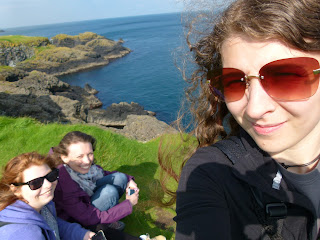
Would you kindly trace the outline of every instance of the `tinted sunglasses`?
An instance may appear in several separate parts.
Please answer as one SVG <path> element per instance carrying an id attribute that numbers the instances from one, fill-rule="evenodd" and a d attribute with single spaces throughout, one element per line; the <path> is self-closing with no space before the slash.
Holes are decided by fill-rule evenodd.
<path id="1" fill-rule="evenodd" d="M 44 180 L 45 179 L 46 179 L 50 182 L 52 182 L 56 181 L 59 177 L 59 169 L 54 168 L 56 169 L 54 169 L 46 175 L 42 177 L 37 178 L 29 181 L 25 183 L 11 183 L 16 186 L 29 185 L 30 189 L 32 190 L 36 190 L 42 187 Z"/>
<path id="2" fill-rule="evenodd" d="M 293 101 L 306 99 L 314 95 L 317 90 L 319 82 L 319 74 L 320 72 L 319 63 L 316 59 L 308 57 L 298 57 L 296 58 L 292 58 L 277 60 L 264 65 L 260 70 L 258 75 L 247 75 L 241 70 L 233 68 L 223 68 L 219 70 L 209 71 L 207 78 L 209 81 L 212 93 L 219 97 L 219 98 L 228 102 L 231 102 L 239 100 L 243 97 L 246 89 L 249 85 L 251 78 L 259 78 L 262 86 L 269 96 L 276 100 L 283 101 Z"/>

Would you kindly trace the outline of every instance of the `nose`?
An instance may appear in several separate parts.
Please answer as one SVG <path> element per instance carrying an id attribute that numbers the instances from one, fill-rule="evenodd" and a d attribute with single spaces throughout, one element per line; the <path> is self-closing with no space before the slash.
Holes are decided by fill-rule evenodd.
<path id="1" fill-rule="evenodd" d="M 45 178 L 44 177 L 43 187 L 45 187 L 50 188 L 53 183 L 49 181 Z"/>
<path id="2" fill-rule="evenodd" d="M 260 80 L 258 76 L 253 76 L 248 80 L 247 84 L 247 88 L 245 92 L 245 97 L 246 95 L 248 103 L 247 101 L 246 113 L 250 118 L 255 119 L 259 119 L 263 117 L 266 113 L 273 112 L 275 109 L 275 102 L 267 93 L 262 86 L 260 82 Z"/>
<path id="3" fill-rule="evenodd" d="M 90 164 L 91 163 L 91 159 L 89 155 L 84 155 L 83 160 L 82 158 L 82 162 L 86 164 Z"/>

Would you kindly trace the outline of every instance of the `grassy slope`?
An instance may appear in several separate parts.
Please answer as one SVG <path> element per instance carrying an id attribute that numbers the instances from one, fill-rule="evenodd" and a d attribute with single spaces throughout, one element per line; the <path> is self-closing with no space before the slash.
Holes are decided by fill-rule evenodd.
<path id="1" fill-rule="evenodd" d="M 139 203 L 134 208 L 133 214 L 125 218 L 124 221 L 127 225 L 125 231 L 133 235 L 137 236 L 144 233 L 148 233 L 152 236 L 163 234 L 169 239 L 174 239 L 174 224 L 172 220 L 174 213 L 173 208 L 165 208 L 157 206 L 154 200 L 157 197 L 164 197 L 159 187 L 159 167 L 157 159 L 157 154 L 159 139 L 154 140 L 147 143 L 141 143 L 101 129 L 96 127 L 84 125 L 42 124 L 29 118 L 18 118 L 0 117 L 0 166 L 4 166 L 8 160 L 17 155 L 24 152 L 37 151 L 43 154 L 47 153 L 51 147 L 56 145 L 67 132 L 77 130 L 82 131 L 94 136 L 97 140 L 97 147 L 95 153 L 96 162 L 108 170 L 117 170 L 135 176 L 135 179 L 140 189 L 140 194 Z"/>
<path id="2" fill-rule="evenodd" d="M 6 45 L 9 43 L 10 43 L 15 46 L 18 45 L 23 44 L 31 46 L 37 46 L 38 44 L 39 43 L 43 41 L 48 41 L 48 38 L 44 37 L 33 37 L 18 35 L 11 35 L 7 36 L 0 36 L 0 43 L 2 43 Z"/>

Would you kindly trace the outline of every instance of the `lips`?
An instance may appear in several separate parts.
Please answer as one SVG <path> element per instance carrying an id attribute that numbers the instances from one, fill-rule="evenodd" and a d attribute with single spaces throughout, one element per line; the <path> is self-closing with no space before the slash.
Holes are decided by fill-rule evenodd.
<path id="1" fill-rule="evenodd" d="M 53 190 L 51 189 L 41 194 L 41 196 L 51 195 L 53 192 Z"/>
<path id="2" fill-rule="evenodd" d="M 272 133 L 276 131 L 281 128 L 284 124 L 284 122 L 282 123 L 269 125 L 265 125 L 253 124 L 253 128 L 255 131 L 257 133 L 261 135 L 267 135 Z"/>
<path id="3" fill-rule="evenodd" d="M 80 166 L 81 169 L 85 170 L 89 170 L 91 166 L 91 165 L 87 166 Z"/>

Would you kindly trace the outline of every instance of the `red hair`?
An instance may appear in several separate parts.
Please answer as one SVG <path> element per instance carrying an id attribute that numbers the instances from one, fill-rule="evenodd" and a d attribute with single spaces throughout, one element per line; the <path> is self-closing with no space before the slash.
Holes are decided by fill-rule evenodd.
<path id="1" fill-rule="evenodd" d="M 4 168 L 2 173 L 2 177 L 0 181 L 0 211 L 12 204 L 16 201 L 19 200 L 25 201 L 23 199 L 15 195 L 13 191 L 11 190 L 10 185 L 13 183 L 18 183 L 23 182 L 23 172 L 30 167 L 34 165 L 39 166 L 46 164 L 52 169 L 56 167 L 56 163 L 55 163 L 54 159 L 49 156 L 45 156 L 40 154 L 36 152 L 29 153 L 25 153 L 17 156 L 13 158 L 8 162 Z"/>

